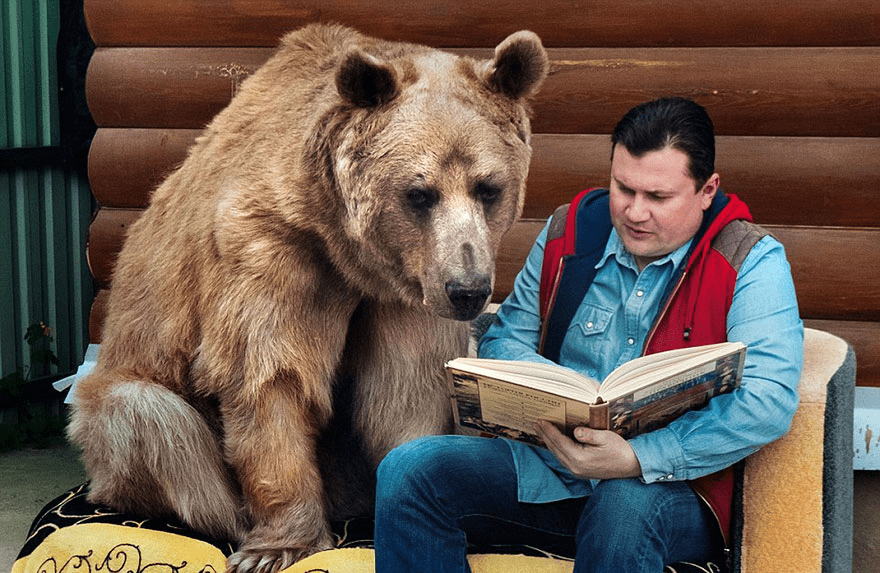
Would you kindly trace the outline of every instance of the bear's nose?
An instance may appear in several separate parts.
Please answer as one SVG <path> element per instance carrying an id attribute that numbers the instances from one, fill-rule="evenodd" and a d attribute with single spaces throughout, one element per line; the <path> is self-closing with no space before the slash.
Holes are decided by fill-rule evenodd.
<path id="1" fill-rule="evenodd" d="M 474 319 L 484 307 L 491 294 L 491 280 L 487 277 L 481 277 L 467 283 L 454 279 L 447 281 L 445 288 L 448 297 L 455 311 L 455 319 L 464 321 Z"/>

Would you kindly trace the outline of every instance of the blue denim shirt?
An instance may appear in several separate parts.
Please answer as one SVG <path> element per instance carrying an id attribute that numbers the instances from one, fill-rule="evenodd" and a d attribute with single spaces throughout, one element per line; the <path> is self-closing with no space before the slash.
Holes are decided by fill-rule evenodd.
<path id="1" fill-rule="evenodd" d="M 798 404 L 797 387 L 802 369 L 803 331 L 790 270 L 782 244 L 767 235 L 752 248 L 740 269 L 727 319 L 728 340 L 742 342 L 748 347 L 741 389 L 715 398 L 702 410 L 687 413 L 666 427 L 628 440 L 640 463 L 644 482 L 693 479 L 726 468 L 786 433 Z M 560 364 L 601 380 L 619 365 L 640 355 L 646 338 L 659 310 L 663 290 L 687 253 L 688 244 L 645 267 L 641 272 L 613 230 L 595 277 L 564 338 L 560 354 Z M 498 311 L 498 321 L 483 336 L 479 348 L 480 357 L 540 361 L 548 361 L 537 353 L 540 325 L 538 296 L 542 261 L 547 231 L 546 227 L 539 236 L 515 282 L 513 290 Z M 590 494 L 595 481 L 579 479 L 568 472 L 548 450 L 508 440 L 517 468 L 519 501 L 540 503 Z"/>

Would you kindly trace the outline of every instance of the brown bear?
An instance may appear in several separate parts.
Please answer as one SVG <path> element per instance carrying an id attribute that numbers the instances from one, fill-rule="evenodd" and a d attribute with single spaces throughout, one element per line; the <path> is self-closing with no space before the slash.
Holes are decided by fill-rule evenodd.
<path id="1" fill-rule="evenodd" d="M 67 434 L 80 447 L 91 482 L 89 499 L 144 516 L 176 516 L 199 531 L 237 543 L 229 570 L 270 573 L 331 545 L 328 519 L 370 507 L 370 481 L 351 477 L 361 468 L 370 473 L 389 449 L 416 436 L 451 431 L 451 411 L 443 375 L 444 362 L 465 352 L 467 322 L 482 311 L 493 289 L 495 254 L 502 236 L 520 214 L 531 151 L 528 103 L 548 73 L 548 57 L 536 34 L 522 30 L 500 42 L 492 59 L 481 61 L 424 47 L 369 38 L 339 25 L 310 25 L 286 36 L 276 54 L 244 83 L 227 108 L 208 125 L 181 166 L 155 191 L 148 209 L 131 228 L 115 270 L 100 355 L 94 372 L 80 383 Z M 347 458 L 356 449 L 361 461 Z"/>

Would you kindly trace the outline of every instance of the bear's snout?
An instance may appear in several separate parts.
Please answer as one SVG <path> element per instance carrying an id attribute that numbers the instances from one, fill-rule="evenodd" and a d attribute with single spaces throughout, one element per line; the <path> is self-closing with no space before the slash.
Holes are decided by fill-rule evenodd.
<path id="1" fill-rule="evenodd" d="M 445 285 L 445 291 L 454 310 L 454 319 L 465 321 L 474 319 L 483 309 L 491 294 L 491 278 L 483 276 L 467 282 L 454 279 L 447 281 Z"/>

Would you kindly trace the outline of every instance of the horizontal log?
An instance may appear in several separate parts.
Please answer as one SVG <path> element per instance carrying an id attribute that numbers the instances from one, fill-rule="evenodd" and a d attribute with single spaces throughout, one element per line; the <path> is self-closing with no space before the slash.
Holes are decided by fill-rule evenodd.
<path id="1" fill-rule="evenodd" d="M 137 127 L 202 128 L 229 103 L 243 80 L 265 62 L 272 53 L 272 49 L 202 49 L 182 48 L 130 49 L 96 49 L 90 61 L 86 77 L 86 95 L 90 110 L 97 124 L 106 127 Z"/>
<path id="2" fill-rule="evenodd" d="M 880 226 L 880 202 L 876 199 L 880 185 L 880 138 L 795 138 L 722 136 L 718 139 L 716 168 L 721 174 L 723 187 L 747 201 L 756 220 L 765 224 L 821 226 Z M 89 175 L 92 191 L 100 205 L 118 208 L 145 208 L 153 190 L 174 167 L 182 161 L 201 130 L 127 129 L 101 128 L 94 136 L 89 159 Z M 523 217 L 540 218 L 549 216 L 555 207 L 568 201 L 580 189 L 608 184 L 610 145 L 608 135 L 571 135 L 537 134 L 533 139 L 533 156 L 528 183 L 528 195 Z"/>
<path id="3" fill-rule="evenodd" d="M 88 171 L 91 190 L 100 205 L 115 208 L 146 208 L 153 190 L 186 158 L 189 148 L 201 132 L 200 130 L 118 129 L 101 128 L 95 133 L 90 148 L 88 162 Z"/>
<path id="4" fill-rule="evenodd" d="M 855 353 L 857 365 L 856 374 L 856 385 L 863 386 L 880 387 L 880 322 L 859 321 L 804 320 L 805 326 L 828 332 L 842 338 L 851 344 Z"/>
<path id="5" fill-rule="evenodd" d="M 537 32 L 548 46 L 592 45 L 597 46 L 740 46 L 869 45 L 876 43 L 880 10 L 875 0 L 827 0 L 767 2 L 760 0 L 706 0 L 696 3 L 685 0 L 632 0 L 623 3 L 612 0 L 591 0 L 588 4 L 559 0 L 545 0 L 539 3 L 487 0 L 462 4 L 460 0 L 352 2 L 337 0 L 321 0 L 290 2 L 278 0 L 212 0 L 169 2 L 165 0 L 140 0 L 132 3 L 115 0 L 86 0 L 85 9 L 89 30 L 98 45 L 273 46 L 284 32 L 314 21 L 334 21 L 354 26 L 378 36 L 440 46 L 493 46 L 509 32 L 526 26 Z"/>
<path id="6" fill-rule="evenodd" d="M 528 254 L 537 237 L 546 224 L 546 219 L 542 218 L 535 219 L 523 218 L 515 224 L 503 239 L 496 260 L 496 276 L 493 294 L 493 302 L 502 302 L 513 289 L 515 278 L 524 264 Z"/>
<path id="7" fill-rule="evenodd" d="M 118 255 L 121 250 L 129 228 L 139 217 L 143 211 L 138 209 L 116 209 L 100 208 L 90 224 L 86 249 L 87 260 L 89 268 L 98 288 L 105 289 L 110 287 L 114 268 Z"/>
<path id="8" fill-rule="evenodd" d="M 801 315 L 805 318 L 835 320 L 859 320 L 880 321 L 880 283 L 875 279 L 880 264 L 880 228 L 864 229 L 845 229 L 829 227 L 792 227 L 769 225 L 767 229 L 784 245 L 791 267 Z"/>
<path id="9" fill-rule="evenodd" d="M 766 226 L 785 246 L 797 290 L 801 316 L 812 319 L 880 321 L 880 284 L 876 279 L 876 269 L 880 268 L 880 228 L 858 229 L 782 226 Z M 115 260 L 128 229 L 140 214 L 141 210 L 111 209 L 100 209 L 90 227 L 88 248 L 88 260 L 95 280 L 101 288 L 110 286 Z M 511 290 L 514 278 L 520 269 L 531 246 L 544 224 L 543 219 L 523 219 L 505 237 L 496 265 L 497 275 L 494 298 L 500 301 Z"/>
<path id="10" fill-rule="evenodd" d="M 610 133 L 617 120 L 632 106 L 662 94 L 688 96 L 705 105 L 713 117 L 718 135 L 880 137 L 880 75 L 865 72 L 880 67 L 880 47 L 860 48 L 683 48 L 631 49 L 591 48 L 551 50 L 551 74 L 534 104 L 533 130 L 537 133 Z M 244 79 L 268 57 L 272 50 L 255 48 L 106 48 L 95 51 L 87 76 L 87 98 L 96 123 L 102 127 L 202 128 L 226 105 Z M 489 57 L 490 50 L 452 50 L 479 57 Z"/>

